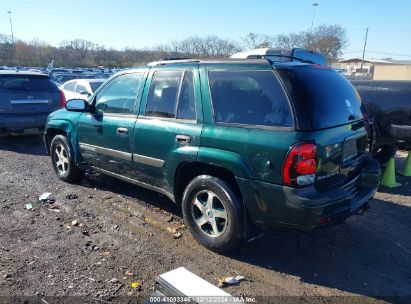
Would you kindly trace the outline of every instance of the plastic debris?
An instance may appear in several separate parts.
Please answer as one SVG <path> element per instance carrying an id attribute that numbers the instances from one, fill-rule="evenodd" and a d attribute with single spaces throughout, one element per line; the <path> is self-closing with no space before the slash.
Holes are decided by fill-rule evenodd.
<path id="1" fill-rule="evenodd" d="M 86 248 L 89 252 L 96 251 L 100 250 L 100 248 L 96 245 L 89 241 L 87 242 L 86 243 Z"/>
<path id="2" fill-rule="evenodd" d="M 66 195 L 66 199 L 71 200 L 73 200 L 78 198 L 78 195 L 76 194 L 71 194 L 73 193 Z"/>
<path id="3" fill-rule="evenodd" d="M 32 204 L 28 203 L 30 204 L 26 204 L 25 207 L 27 210 L 32 210 L 33 208 Z"/>
<path id="4" fill-rule="evenodd" d="M 51 193 L 47 193 L 49 192 L 45 193 L 44 192 L 41 196 L 40 194 L 39 201 L 40 201 L 44 203 L 47 203 L 52 204 L 56 201 L 50 197 L 51 195 Z"/>
<path id="5" fill-rule="evenodd" d="M 182 234 L 179 232 L 177 232 L 173 235 L 174 239 L 178 239 L 182 237 Z"/>
<path id="6" fill-rule="evenodd" d="M 129 276 L 134 276 L 134 273 L 130 271 L 128 271 L 124 274 L 126 275 Z"/>
<path id="7" fill-rule="evenodd" d="M 77 226 L 79 224 L 78 221 L 79 220 L 74 220 L 71 222 L 72 226 Z"/>
<path id="8" fill-rule="evenodd" d="M 240 283 L 241 281 L 245 280 L 245 277 L 243 276 L 238 276 L 234 277 L 223 277 L 218 279 L 218 287 L 223 287 L 232 285 L 236 285 Z"/>
<path id="9" fill-rule="evenodd" d="M 116 278 L 112 278 L 112 279 L 107 282 L 109 283 L 118 283 L 118 279 Z"/>
<path id="10" fill-rule="evenodd" d="M 137 289 L 135 288 L 140 288 L 141 284 L 140 282 L 132 282 L 131 285 L 132 288 Z"/>
<path id="11" fill-rule="evenodd" d="M 52 193 L 42 193 L 44 194 L 40 195 L 39 200 L 41 201 L 48 200 L 50 198 L 51 194 Z"/>

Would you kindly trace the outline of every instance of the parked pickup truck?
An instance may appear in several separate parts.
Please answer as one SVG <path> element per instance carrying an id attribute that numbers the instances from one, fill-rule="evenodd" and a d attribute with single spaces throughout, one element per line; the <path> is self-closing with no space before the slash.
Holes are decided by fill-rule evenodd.
<path id="1" fill-rule="evenodd" d="M 394 154 L 398 146 L 408 149 L 411 147 L 411 81 L 384 81 L 356 80 L 351 81 L 361 96 L 364 107 L 370 117 L 374 117 L 376 124 L 376 142 L 374 146 L 373 151 L 377 159 L 384 164 Z"/>

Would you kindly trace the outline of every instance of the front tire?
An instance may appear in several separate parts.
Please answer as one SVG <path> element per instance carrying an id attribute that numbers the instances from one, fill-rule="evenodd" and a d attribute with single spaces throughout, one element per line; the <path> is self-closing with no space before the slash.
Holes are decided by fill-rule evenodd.
<path id="1" fill-rule="evenodd" d="M 72 183 L 81 181 L 84 176 L 84 171 L 77 167 L 75 163 L 74 154 L 70 144 L 67 140 L 65 136 L 61 135 L 56 135 L 53 139 L 50 146 L 50 153 L 53 167 L 58 177 L 62 180 L 66 182 Z"/>
<path id="2" fill-rule="evenodd" d="M 202 175 L 195 178 L 189 183 L 184 192 L 182 203 L 183 214 L 186 224 L 194 238 L 201 244 L 213 251 L 220 252 L 227 252 L 235 248 L 242 238 L 243 232 L 243 224 L 242 209 L 239 200 L 235 194 L 225 182 L 218 178 L 206 175 Z"/>

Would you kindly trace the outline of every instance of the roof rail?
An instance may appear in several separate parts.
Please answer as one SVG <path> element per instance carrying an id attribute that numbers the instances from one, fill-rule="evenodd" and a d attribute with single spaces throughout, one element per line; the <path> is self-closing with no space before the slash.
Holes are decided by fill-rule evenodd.
<path id="1" fill-rule="evenodd" d="M 196 59 L 186 59 L 188 58 L 181 59 L 171 58 L 169 59 L 163 59 L 159 61 L 154 61 L 147 64 L 149 66 L 155 66 L 171 64 L 176 64 L 181 63 L 181 64 L 185 63 L 189 63 L 200 62 L 200 60 Z"/>
<path id="2" fill-rule="evenodd" d="M 285 55 L 271 55 L 273 57 L 277 57 L 290 59 L 294 59 L 299 61 L 303 63 L 309 63 L 314 64 L 316 63 L 310 60 L 304 59 L 297 57 Z M 270 58 L 267 58 L 267 56 L 271 56 L 269 55 L 250 55 L 246 58 L 249 59 L 264 59 L 268 60 L 271 64 L 277 62 L 282 62 L 280 61 L 276 61 Z"/>

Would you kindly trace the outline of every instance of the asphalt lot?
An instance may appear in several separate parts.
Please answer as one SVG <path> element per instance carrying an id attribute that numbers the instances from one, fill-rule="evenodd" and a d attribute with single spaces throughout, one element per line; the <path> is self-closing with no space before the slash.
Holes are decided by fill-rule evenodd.
<path id="1" fill-rule="evenodd" d="M 396 176 L 402 187 L 394 189 L 380 188 L 370 210 L 362 216 L 351 217 L 343 224 L 316 230 L 304 236 L 296 231 L 281 229 L 267 231 L 264 237 L 243 246 L 229 255 L 220 255 L 209 251 L 195 242 L 186 229 L 180 227 L 183 222 L 179 208 L 163 196 L 111 178 L 90 172 L 80 185 L 71 185 L 60 181 L 55 175 L 40 136 L 0 137 L 0 296 L 33 296 L 34 301 L 44 299 L 51 304 L 56 296 L 70 296 L 73 301 L 84 297 L 93 303 L 105 302 L 138 303 L 151 295 L 155 276 L 182 266 L 216 285 L 219 277 L 241 275 L 247 279 L 238 285 L 225 288 L 227 292 L 237 296 L 272 296 L 257 300 L 261 303 L 284 301 L 329 303 L 337 301 L 358 302 L 386 301 L 407 303 L 411 298 L 411 178 Z M 37 198 L 44 192 L 51 192 L 54 204 L 40 203 Z M 181 228 L 182 237 L 174 240 L 170 228 Z M 401 168 L 407 153 L 397 154 L 397 168 Z M 135 289 L 131 287 L 131 282 L 139 282 L 141 286 Z M 32 211 L 25 208 L 27 203 L 32 203 Z"/>

